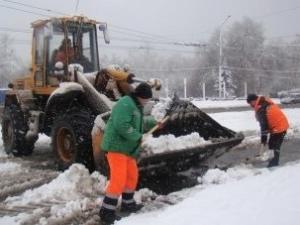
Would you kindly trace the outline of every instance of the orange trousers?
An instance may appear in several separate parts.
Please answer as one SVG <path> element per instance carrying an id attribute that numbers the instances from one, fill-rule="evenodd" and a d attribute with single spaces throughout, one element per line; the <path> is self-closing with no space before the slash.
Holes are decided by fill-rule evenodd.
<path id="1" fill-rule="evenodd" d="M 110 171 L 110 180 L 106 190 L 106 194 L 108 194 L 112 196 L 119 196 L 124 192 L 134 192 L 137 186 L 138 178 L 138 169 L 136 159 L 133 158 L 121 153 L 112 152 L 108 152 L 107 157 L 109 165 Z"/>

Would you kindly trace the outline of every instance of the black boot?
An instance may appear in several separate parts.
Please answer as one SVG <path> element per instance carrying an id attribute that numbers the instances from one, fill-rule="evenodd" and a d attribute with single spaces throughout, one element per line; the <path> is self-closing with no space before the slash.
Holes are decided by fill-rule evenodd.
<path id="1" fill-rule="evenodd" d="M 113 224 L 116 220 L 120 220 L 122 218 L 116 215 L 116 207 L 118 202 L 118 198 L 114 198 L 106 196 L 105 197 L 103 201 L 102 206 L 99 212 L 99 215 L 103 224 Z"/>
<path id="2" fill-rule="evenodd" d="M 134 213 L 142 209 L 143 208 L 143 204 L 137 204 L 133 198 L 134 193 L 133 192 L 131 193 L 123 193 L 122 195 L 122 199 L 121 210 L 119 210 L 123 213 Z"/>
<path id="3" fill-rule="evenodd" d="M 279 164 L 279 162 L 280 150 L 274 150 L 274 156 L 273 158 L 269 163 L 267 167 L 269 168 L 278 166 Z"/>
<path id="4" fill-rule="evenodd" d="M 101 219 L 102 224 L 108 225 L 110 224 L 114 224 L 114 222 L 120 220 L 121 218 L 120 216 L 116 215 L 115 210 L 110 210 L 102 207 L 100 210 L 99 215 Z"/>
<path id="5" fill-rule="evenodd" d="M 135 201 L 134 203 L 126 204 L 127 203 L 122 203 L 121 208 L 121 212 L 126 213 L 134 213 L 142 209 L 145 206 L 142 204 L 137 204 Z"/>

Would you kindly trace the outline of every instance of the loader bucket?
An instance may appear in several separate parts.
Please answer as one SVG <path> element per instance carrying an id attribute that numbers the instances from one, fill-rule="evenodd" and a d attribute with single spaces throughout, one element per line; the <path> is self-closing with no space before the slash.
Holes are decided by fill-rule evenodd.
<path id="1" fill-rule="evenodd" d="M 143 154 L 143 150 L 139 159 L 139 166 L 142 173 L 152 174 L 157 171 L 161 172 L 163 171 L 167 173 L 172 172 L 177 172 L 187 170 L 190 168 L 204 163 L 208 164 L 213 158 L 217 158 L 229 151 L 233 147 L 241 143 L 244 138 L 243 134 L 235 132 L 227 128 L 222 126 L 190 102 L 177 99 L 173 101 L 167 113 L 170 115 L 170 119 L 166 124 L 164 128 L 154 133 L 153 136 L 156 137 L 163 135 L 172 134 L 177 137 L 197 132 L 200 136 L 206 140 L 210 140 L 211 141 L 204 145 L 195 146 L 183 149 L 179 149 L 152 154 Z"/>

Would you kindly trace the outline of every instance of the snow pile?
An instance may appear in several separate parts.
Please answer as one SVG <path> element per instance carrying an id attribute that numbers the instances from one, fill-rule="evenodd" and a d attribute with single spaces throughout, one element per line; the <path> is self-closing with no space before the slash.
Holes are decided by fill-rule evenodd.
<path id="1" fill-rule="evenodd" d="M 131 216 L 123 219 L 117 223 L 118 225 L 137 224 L 149 225 L 153 224 L 172 225 L 192 224 L 203 225 L 214 225 L 218 224 L 231 225 L 251 225 L 255 224 L 262 225 L 283 225 L 281 224 L 295 225 L 299 225 L 300 199 L 299 191 L 300 181 L 300 162 L 272 170 L 265 169 L 263 170 L 258 170 L 258 175 L 252 176 L 251 171 L 245 170 L 228 171 L 228 176 L 217 171 L 213 171 L 207 175 L 205 182 L 209 184 L 218 181 L 220 185 L 211 185 L 204 189 L 199 189 L 193 194 L 179 204 L 169 207 L 163 210 Z"/>
<path id="2" fill-rule="evenodd" d="M 9 198 L 5 201 L 12 205 L 26 205 L 30 203 L 39 203 L 43 201 L 54 201 L 52 200 L 61 201 L 68 201 L 81 199 L 86 196 L 94 195 L 96 193 L 103 192 L 103 188 L 105 187 L 106 179 L 100 176 L 90 176 L 89 172 L 83 165 L 79 164 L 73 164 L 71 167 L 48 184 L 46 184 L 38 188 L 31 190 L 26 191 L 23 195 Z"/>
<path id="3" fill-rule="evenodd" d="M 261 174 L 267 171 L 268 170 L 259 169 L 255 169 L 248 165 L 242 165 L 231 168 L 230 168 L 226 171 L 218 169 L 212 169 L 208 170 L 206 174 L 198 179 L 199 183 L 206 186 L 210 185 L 219 184 L 225 184 L 225 183 L 243 179 L 244 178 Z"/>
<path id="4" fill-rule="evenodd" d="M 107 179 L 95 171 L 91 176 L 86 168 L 79 164 L 73 164 L 68 170 L 61 174 L 53 181 L 40 187 L 26 192 L 20 196 L 8 198 L 5 202 L 7 206 L 14 207 L 14 206 L 21 207 L 31 207 L 40 204 L 40 208 L 35 209 L 32 213 L 21 213 L 14 217 L 10 217 L 8 216 L 0 218 L 0 224 L 37 224 L 41 225 L 58 224 L 66 224 L 79 218 L 84 217 L 87 213 L 91 213 L 92 210 L 97 210 L 101 204 L 105 188 L 107 184 Z M 150 190 L 145 188 L 136 192 L 134 197 L 137 202 L 150 202 L 158 196 Z M 50 205 L 49 208 L 44 208 L 43 204 Z"/>
<path id="5" fill-rule="evenodd" d="M 158 195 L 154 192 L 147 188 L 142 188 L 144 189 L 141 189 L 135 192 L 134 198 L 138 204 L 139 203 L 150 201 L 156 198 Z"/>
<path id="6" fill-rule="evenodd" d="M 58 88 L 50 95 L 53 96 L 59 94 L 64 94 L 71 91 L 79 91 L 84 92 L 82 85 L 79 84 L 74 82 L 62 82 L 59 84 L 59 88 Z"/>
<path id="7" fill-rule="evenodd" d="M 173 101 L 169 98 L 162 100 L 153 106 L 151 113 L 152 116 L 154 116 L 155 120 L 158 121 L 162 120 L 165 116 L 167 112 L 167 109 L 169 109 L 170 105 L 172 102 Z"/>
<path id="8" fill-rule="evenodd" d="M 0 218 L 0 223 L 4 225 L 18 225 L 20 224 L 15 221 L 18 220 L 14 217 L 6 216 Z"/>
<path id="9" fill-rule="evenodd" d="M 73 164 L 70 168 L 49 183 L 32 190 L 28 190 L 20 196 L 10 197 L 5 200 L 5 204 L 11 207 L 18 206 L 18 207 L 23 206 L 25 207 L 37 204 L 42 204 L 51 205 L 49 208 L 49 213 L 45 213 L 45 208 L 37 209 L 31 214 L 19 214 L 15 217 L 6 217 L 0 218 L 0 224 L 5 224 L 8 220 L 12 224 L 37 224 L 37 222 L 31 222 L 37 220 L 39 225 L 53 224 L 63 224 L 70 219 L 80 216 L 87 210 L 94 209 L 99 206 L 107 183 L 107 181 L 105 177 L 96 172 L 90 175 L 87 169 L 82 164 Z"/>
<path id="10" fill-rule="evenodd" d="M 188 135 L 177 137 L 171 134 L 167 135 L 162 135 L 156 138 L 152 136 L 146 137 L 144 141 L 142 146 L 144 150 L 147 154 L 154 154 L 166 152 L 170 151 L 174 151 L 182 149 L 195 147 L 202 146 L 206 145 L 211 143 L 211 141 L 207 141 L 200 137 L 199 133 L 194 132 L 194 133 Z"/>

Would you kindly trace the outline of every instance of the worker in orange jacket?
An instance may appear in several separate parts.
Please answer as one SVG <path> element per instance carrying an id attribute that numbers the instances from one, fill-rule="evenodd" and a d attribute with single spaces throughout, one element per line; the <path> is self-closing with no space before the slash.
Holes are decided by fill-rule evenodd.
<path id="1" fill-rule="evenodd" d="M 267 145 L 268 135 L 270 132 L 270 136 L 268 144 L 269 149 L 274 151 L 274 157 L 269 161 L 268 167 L 279 166 L 280 149 L 288 128 L 289 128 L 289 124 L 287 118 L 278 105 L 277 105 L 270 99 L 264 96 L 258 96 L 255 94 L 249 94 L 247 98 L 248 104 L 254 109 L 256 114 L 256 118 L 260 124 L 261 132 L 261 142 L 263 145 Z"/>

